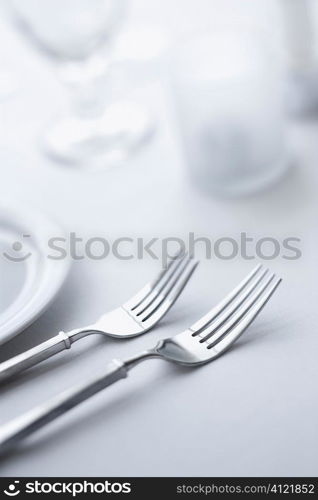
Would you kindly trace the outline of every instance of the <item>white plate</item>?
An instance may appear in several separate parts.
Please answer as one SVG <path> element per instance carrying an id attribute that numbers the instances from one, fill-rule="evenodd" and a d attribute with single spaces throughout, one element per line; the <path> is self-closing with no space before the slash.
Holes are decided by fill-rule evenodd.
<path id="1" fill-rule="evenodd" d="M 37 212 L 28 208 L 0 202 L 0 344 L 17 334 L 38 317 L 48 306 L 62 286 L 69 270 L 69 259 L 53 260 L 48 258 L 48 240 L 53 237 L 65 237 L 63 230 L 56 224 Z"/>

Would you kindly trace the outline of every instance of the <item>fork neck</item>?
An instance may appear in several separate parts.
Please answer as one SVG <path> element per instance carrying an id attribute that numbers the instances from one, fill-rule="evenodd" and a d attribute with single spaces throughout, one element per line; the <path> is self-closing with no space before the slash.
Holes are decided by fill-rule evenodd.
<path id="1" fill-rule="evenodd" d="M 147 360 L 150 359 L 163 359 L 162 355 L 158 352 L 157 352 L 156 348 L 154 348 L 142 352 L 137 355 L 130 358 L 129 358 L 123 362 L 124 367 L 127 371 L 136 366 L 142 362 Z"/>
<path id="2" fill-rule="evenodd" d="M 157 350 L 157 346 L 151 349 L 143 351 L 137 355 L 130 358 L 123 362 L 124 367 L 127 371 L 136 366 L 142 362 L 148 359 L 160 358 L 163 359 L 163 357 Z M 66 334 L 71 344 L 78 340 L 87 336 L 91 334 L 98 333 L 103 333 L 95 328 L 93 324 L 88 326 L 80 329 L 75 329 L 71 331 Z"/>
<path id="3" fill-rule="evenodd" d="M 98 331 L 94 325 L 88 325 L 88 326 L 72 330 L 66 333 L 69 339 L 71 344 L 91 334 L 100 334 L 104 333 L 99 330 Z"/>

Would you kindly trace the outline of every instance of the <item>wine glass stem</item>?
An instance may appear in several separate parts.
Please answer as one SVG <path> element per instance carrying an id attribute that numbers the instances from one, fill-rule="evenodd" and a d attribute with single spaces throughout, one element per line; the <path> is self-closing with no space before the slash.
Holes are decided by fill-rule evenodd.
<path id="1" fill-rule="evenodd" d="M 86 118 L 91 119 L 97 118 L 103 114 L 106 105 L 106 101 L 110 94 L 109 89 L 110 72 L 108 59 L 100 60 L 91 60 L 69 64 L 64 64 L 60 72 L 60 76 L 62 81 L 69 91 L 71 106 L 71 113 L 75 116 L 82 119 Z"/>

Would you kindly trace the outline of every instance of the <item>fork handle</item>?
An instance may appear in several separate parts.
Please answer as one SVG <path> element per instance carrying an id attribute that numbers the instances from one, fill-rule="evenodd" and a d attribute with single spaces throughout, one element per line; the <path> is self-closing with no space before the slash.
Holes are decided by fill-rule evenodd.
<path id="1" fill-rule="evenodd" d="M 64 332 L 60 332 L 59 334 L 44 342 L 0 364 L 0 383 L 19 373 L 56 354 L 66 349 L 70 348 L 72 343 L 68 334 Z"/>
<path id="2" fill-rule="evenodd" d="M 70 410 L 103 389 L 121 379 L 127 377 L 129 367 L 121 361 L 113 360 L 108 366 L 105 373 L 97 378 L 76 387 L 63 392 L 48 402 L 39 406 L 34 409 L 3 426 L 0 431 L 0 453 L 6 452 L 10 448 L 26 437 L 47 424 Z"/>

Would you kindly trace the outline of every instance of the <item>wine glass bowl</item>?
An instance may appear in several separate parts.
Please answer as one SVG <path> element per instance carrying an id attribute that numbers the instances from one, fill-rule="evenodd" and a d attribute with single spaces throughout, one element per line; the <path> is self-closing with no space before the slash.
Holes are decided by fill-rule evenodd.
<path id="1" fill-rule="evenodd" d="M 42 50 L 54 58 L 68 61 L 86 59 L 113 36 L 124 16 L 126 4 L 126 0 L 66 0 L 21 0 L 10 0 L 11 12 L 16 23 L 21 30 L 26 35 Z"/>

